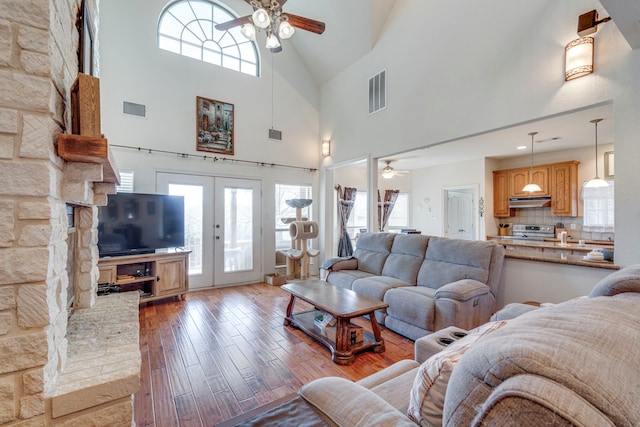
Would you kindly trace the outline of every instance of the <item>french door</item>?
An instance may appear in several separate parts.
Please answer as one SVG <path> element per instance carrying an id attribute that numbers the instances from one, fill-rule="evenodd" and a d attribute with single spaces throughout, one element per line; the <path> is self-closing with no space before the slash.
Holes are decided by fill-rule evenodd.
<path id="1" fill-rule="evenodd" d="M 261 276 L 261 217 L 260 212 L 261 186 L 260 181 L 254 180 L 165 173 L 157 173 L 157 191 L 161 193 L 185 196 L 185 250 L 191 250 L 189 270 L 191 288 L 200 288 L 258 281 Z"/>

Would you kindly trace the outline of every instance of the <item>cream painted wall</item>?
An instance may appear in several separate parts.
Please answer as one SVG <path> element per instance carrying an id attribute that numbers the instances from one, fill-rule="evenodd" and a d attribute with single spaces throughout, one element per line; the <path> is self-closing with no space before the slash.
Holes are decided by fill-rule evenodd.
<path id="1" fill-rule="evenodd" d="M 421 230 L 423 234 L 437 236 L 444 236 L 443 222 L 444 202 L 443 198 L 445 187 L 466 186 L 478 185 L 479 189 L 479 196 L 484 197 L 485 188 L 484 177 L 484 159 L 480 159 L 447 165 L 412 171 L 413 190 L 412 195 L 413 202 L 412 207 L 414 228 Z M 480 237 L 485 235 L 484 220 L 479 223 Z"/>
<path id="2" fill-rule="evenodd" d="M 275 262 L 275 200 L 274 187 L 276 182 L 310 184 L 314 186 L 314 194 L 318 194 L 318 173 L 288 168 L 273 168 L 268 165 L 274 163 L 307 168 L 318 168 L 320 159 L 319 118 L 319 89 L 294 49 L 288 49 L 275 56 L 261 47 L 261 77 L 250 76 L 158 49 L 156 39 L 156 31 L 160 14 L 169 0 L 151 0 L 143 2 L 132 2 L 124 0 L 109 0 L 100 3 L 101 39 L 100 47 L 101 69 L 101 100 L 102 130 L 111 145 L 122 145 L 213 157 L 265 162 L 266 166 L 253 166 L 234 163 L 181 157 L 171 154 L 152 154 L 125 149 L 112 148 L 119 168 L 135 170 L 135 192 L 155 192 L 157 171 L 260 179 L 262 183 L 263 245 L 263 271 L 272 273 Z M 234 104 L 235 122 L 235 156 L 230 156 L 196 151 L 196 96 L 201 96 Z M 140 118 L 122 115 L 123 100 L 147 105 L 148 118 Z M 283 141 L 268 140 L 268 129 L 272 126 L 283 132 Z M 227 1 L 230 6 L 244 4 L 241 0 Z M 313 211 L 318 216 L 320 204 Z M 272 80 L 275 94 L 272 101 Z"/>
<path id="3" fill-rule="evenodd" d="M 640 211 L 634 183 L 640 182 L 640 170 L 636 165 L 640 150 L 637 138 L 640 133 L 640 123 L 637 119 L 640 109 L 640 52 L 631 50 L 613 22 L 600 26 L 596 38 L 596 73 L 566 83 L 563 78 L 564 45 L 575 37 L 575 17 L 593 7 L 603 16 L 608 15 L 598 1 L 562 2 L 540 0 L 516 4 L 507 0 L 493 0 L 482 2 L 463 1 L 460 13 L 474 18 L 452 26 L 450 18 L 430 21 L 429 34 L 439 34 L 438 39 L 421 36 L 422 16 L 442 16 L 440 12 L 452 13 L 444 4 L 411 0 L 398 0 L 386 24 L 386 28 L 371 52 L 324 86 L 321 95 L 321 133 L 331 135 L 333 161 L 340 162 L 367 154 L 380 157 L 581 108 L 609 101 L 613 101 L 615 117 L 616 179 L 616 259 L 622 266 L 640 261 Z M 388 108 L 370 117 L 366 112 L 367 78 L 387 68 L 388 84 Z M 440 232 L 440 221 L 435 221 L 433 211 L 430 219 L 422 218 L 424 231 Z M 473 178 L 473 182 L 487 181 L 488 171 L 480 166 Z M 441 186 L 453 185 L 434 172 L 424 172 Z M 414 176 L 414 180 L 427 188 L 433 184 Z M 407 27 L 412 29 L 411 37 L 407 37 Z M 490 201 L 489 193 L 485 190 L 485 200 Z M 419 52 L 429 52 L 428 56 L 421 57 Z"/>

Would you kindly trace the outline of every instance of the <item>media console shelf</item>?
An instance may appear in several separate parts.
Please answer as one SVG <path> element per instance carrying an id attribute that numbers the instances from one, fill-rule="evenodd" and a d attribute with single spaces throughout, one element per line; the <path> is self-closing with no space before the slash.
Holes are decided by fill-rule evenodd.
<path id="1" fill-rule="evenodd" d="M 184 294 L 189 290 L 188 261 L 189 252 L 172 252 L 170 253 L 157 253 L 138 255 L 130 255 L 100 258 L 98 263 L 99 275 L 98 284 L 111 284 L 116 285 L 120 288 L 120 292 L 133 291 L 140 292 L 140 303 L 168 297 L 177 296 L 184 300 Z"/>

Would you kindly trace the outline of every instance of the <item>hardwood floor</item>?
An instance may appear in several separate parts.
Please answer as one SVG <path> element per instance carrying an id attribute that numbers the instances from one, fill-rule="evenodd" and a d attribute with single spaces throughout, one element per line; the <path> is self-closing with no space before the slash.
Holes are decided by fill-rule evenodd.
<path id="1" fill-rule="evenodd" d="M 330 351 L 293 327 L 283 326 L 283 318 L 290 295 L 278 287 L 265 284 L 241 286 L 190 292 L 184 301 L 171 298 L 144 304 L 140 307 L 140 342 L 142 358 L 141 387 L 134 400 L 135 421 L 137 426 L 210 426 L 297 392 L 302 385 L 314 379 L 326 376 L 339 376 L 354 380 L 360 379 L 401 359 L 413 358 L 413 342 L 382 327 L 387 351 L 383 353 L 364 352 L 357 356 L 353 365 L 340 366 L 331 362 Z M 302 301 L 297 301 L 296 311 L 311 307 Z M 370 330 L 369 321 L 357 319 L 356 323 Z"/>

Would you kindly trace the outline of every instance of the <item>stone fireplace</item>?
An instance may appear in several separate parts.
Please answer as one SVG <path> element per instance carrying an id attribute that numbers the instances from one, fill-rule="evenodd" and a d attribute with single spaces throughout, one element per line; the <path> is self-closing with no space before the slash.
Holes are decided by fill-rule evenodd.
<path id="1" fill-rule="evenodd" d="M 0 346 L 0 424 L 15 423 L 22 425 L 88 425 L 129 425 L 133 423 L 132 395 L 138 387 L 140 358 L 138 346 L 137 295 L 117 295 L 113 298 L 97 298 L 97 206 L 106 204 L 107 194 L 115 192 L 115 184 L 105 181 L 105 166 L 99 163 L 67 162 L 56 154 L 57 135 L 71 131 L 71 88 L 78 74 L 78 36 L 76 21 L 82 0 L 4 0 L 0 9 L 0 183 Z M 97 53 L 97 22 L 98 0 L 86 0 L 96 29 L 94 49 Z M 70 277 L 73 281 L 75 311 L 69 316 L 67 309 L 67 289 Z M 68 233 L 67 205 L 75 206 L 75 233 Z M 67 266 L 69 243 L 74 245 L 73 262 Z M 94 69 L 98 69 L 96 54 Z"/>

